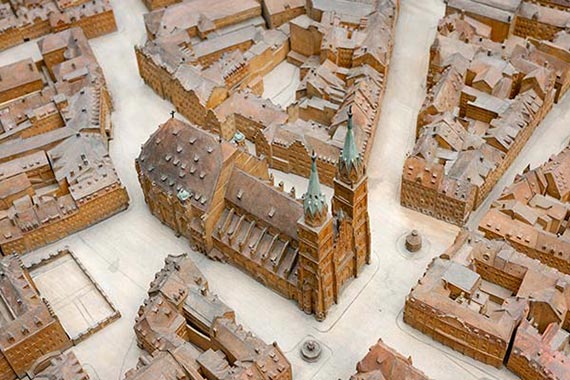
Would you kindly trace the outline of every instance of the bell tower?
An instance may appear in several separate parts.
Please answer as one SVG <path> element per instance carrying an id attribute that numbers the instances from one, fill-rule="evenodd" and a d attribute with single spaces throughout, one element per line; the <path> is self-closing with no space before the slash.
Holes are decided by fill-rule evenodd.
<path id="1" fill-rule="evenodd" d="M 367 177 L 365 168 L 360 154 L 356 145 L 353 128 L 352 107 L 349 107 L 348 114 L 347 130 L 342 152 L 341 152 L 338 163 L 337 174 L 334 180 L 334 196 L 332 202 L 332 210 L 335 217 L 342 213 L 349 221 L 353 230 L 355 257 L 354 275 L 357 276 L 363 265 L 370 263 L 371 253 L 370 228 L 368 209 L 368 200 Z"/>
<path id="2" fill-rule="evenodd" d="M 310 177 L 307 191 L 303 196 L 303 202 L 304 216 L 298 221 L 297 226 L 299 245 L 299 261 L 298 282 L 300 290 L 298 300 L 301 308 L 308 314 L 314 313 L 317 320 L 321 321 L 325 319 L 327 311 L 335 301 L 337 296 L 335 293 L 333 263 L 333 220 L 328 211 L 328 206 L 324 195 L 321 191 L 316 161 L 317 157 L 313 151 Z"/>

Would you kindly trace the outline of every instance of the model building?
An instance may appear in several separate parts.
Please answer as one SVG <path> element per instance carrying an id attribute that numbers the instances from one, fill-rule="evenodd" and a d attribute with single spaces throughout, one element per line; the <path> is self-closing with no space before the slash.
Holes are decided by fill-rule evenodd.
<path id="1" fill-rule="evenodd" d="M 39 37 L 77 27 L 81 28 L 87 38 L 97 37 L 117 30 L 113 11 L 109 0 L 39 0 L 35 1 L 21 0 L 4 0 L 0 5 L 0 50 L 8 48 Z"/>
<path id="2" fill-rule="evenodd" d="M 0 379 L 4 380 L 36 378 L 62 379 L 73 374 L 72 379 L 83 380 L 89 378 L 71 351 L 61 354 L 70 347 L 78 344 L 120 318 L 121 314 L 77 258 L 74 253 L 66 249 L 51 254 L 47 257 L 24 264 L 20 255 L 0 256 Z"/>
<path id="3" fill-rule="evenodd" d="M 418 0 L 328 0 L 0 0 L 0 380 L 341 380 L 472 380 L 477 379 L 570 380 L 570 186 L 570 136 L 567 92 L 570 88 L 570 0 Z"/>
<path id="4" fill-rule="evenodd" d="M 72 346 L 72 342 L 63 328 L 59 320 L 45 299 L 41 298 L 31 277 L 18 256 L 14 255 L 0 258 L 0 378 L 8 380 L 23 377 L 37 359 L 53 351 L 63 350 Z"/>
<path id="5" fill-rule="evenodd" d="M 126 372 L 125 380 L 137 380 L 163 378 L 174 378 L 198 380 L 215 380 L 220 379 L 235 380 L 248 379 L 271 380 L 292 380 L 291 365 L 277 344 L 267 344 L 237 323 L 233 310 L 226 305 L 214 294 L 209 291 L 207 281 L 191 260 L 185 255 L 175 256 L 169 255 L 165 261 L 165 266 L 155 277 L 148 292 L 149 297 L 140 308 L 135 327 L 138 344 L 148 353 L 141 357 L 136 368 Z"/>
<path id="6" fill-rule="evenodd" d="M 287 123 L 277 122 L 268 125 L 255 139 L 256 153 L 267 157 L 271 167 L 284 172 L 304 176 L 308 175 L 310 152 L 316 152 L 323 183 L 329 186 L 333 185 L 339 155 L 346 129 L 348 109 L 352 109 L 356 127 L 354 132 L 358 149 L 362 152 L 364 163 L 368 161 L 378 123 L 392 49 L 393 35 L 398 9 L 398 2 L 386 1 L 360 3 L 349 11 L 328 2 L 315 1 L 307 8 L 309 12 L 290 21 L 290 49 L 286 60 L 300 67 L 300 83 L 296 91 L 296 101 L 287 108 L 289 119 Z"/>
<path id="7" fill-rule="evenodd" d="M 301 309 L 321 320 L 325 319 L 328 309 L 339 299 L 343 285 L 356 276 L 370 259 L 371 254 L 369 220 L 367 208 L 367 178 L 363 161 L 358 151 L 353 133 L 352 117 L 349 113 L 347 134 L 334 181 L 334 194 L 331 211 L 320 186 L 316 154 L 313 158 L 308 188 L 300 200 L 294 192 L 288 193 L 272 185 L 266 161 L 249 154 L 247 150 L 225 141 L 197 127 L 172 118 L 162 125 L 143 146 L 136 165 L 146 202 L 154 215 L 180 235 L 184 236 L 200 251 L 212 257 L 230 261 L 262 283 L 286 297 L 297 301 Z"/>
<path id="8" fill-rule="evenodd" d="M 570 319 L 570 277 L 522 254 L 503 241 L 486 239 L 473 233 L 461 232 L 452 246 L 439 257 L 434 259 L 423 276 L 407 297 L 404 312 L 404 321 L 440 342 L 464 354 L 491 365 L 499 367 L 506 363 L 507 367 L 524 379 L 570 379 L 569 343 Z"/>
<path id="9" fill-rule="evenodd" d="M 69 351 L 64 353 L 54 352 L 44 356 L 36 362 L 32 368 L 28 372 L 29 379 L 46 380 L 89 380 L 89 376 L 73 352 Z"/>
<path id="10" fill-rule="evenodd" d="M 501 0 L 497 1 L 489 0 L 446 0 L 446 14 L 463 13 L 476 20 L 491 27 L 490 39 L 500 42 L 512 34 L 522 37 L 531 37 L 541 40 L 552 40 L 557 33 L 566 29 L 570 20 L 570 3 L 564 0 Z"/>
<path id="11" fill-rule="evenodd" d="M 562 152 L 550 158 L 547 162 L 533 170 L 529 170 L 516 178 L 513 184 L 506 188 L 482 219 L 479 228 L 489 238 L 505 239 L 515 248 L 533 258 L 540 260 L 545 264 L 551 266 L 564 273 L 570 274 L 570 242 L 568 238 L 568 218 L 570 207 L 570 196 L 566 179 L 570 177 L 570 148 L 565 148 Z"/>
<path id="12" fill-rule="evenodd" d="M 412 359 L 403 357 L 403 356 L 389 347 L 380 339 L 374 346 L 370 347 L 368 354 L 356 365 L 357 373 L 352 376 L 349 380 L 428 380 L 428 377 L 412 365 Z"/>
<path id="13" fill-rule="evenodd" d="M 323 183 L 332 187 L 346 130 L 348 108 L 352 107 L 356 122 L 354 134 L 358 148 L 367 163 L 378 122 L 392 48 L 394 30 L 398 12 L 398 3 L 391 0 L 357 2 L 358 6 L 350 7 L 350 2 L 310 1 L 293 1 L 221 0 L 213 4 L 209 1 L 187 1 L 153 11 L 145 16 L 147 42 L 136 49 L 140 75 L 155 92 L 172 103 L 180 113 L 197 126 L 231 140 L 238 131 L 255 144 L 257 154 L 265 156 L 271 168 L 307 177 L 310 175 L 311 157 L 315 151 Z M 260 97 L 264 90 L 263 77 L 285 60 L 300 67 L 301 82 L 296 91 L 296 101 L 285 110 Z"/>
<path id="14" fill-rule="evenodd" d="M 536 128 L 550 110 L 554 102 L 565 94 L 568 88 L 570 71 L 570 59 L 564 46 L 531 39 L 525 40 L 517 36 L 511 36 L 502 43 L 494 42 L 490 39 L 492 28 L 461 13 L 448 16 L 440 22 L 436 39 L 431 48 L 428 81 L 429 90 L 417 119 L 417 141 L 409 157 L 405 162 L 401 184 L 401 205 L 454 224 L 463 225 L 472 211 L 480 206 L 503 174 L 517 156 Z M 557 36 L 563 41 L 566 37 L 566 31 Z"/>
<path id="15" fill-rule="evenodd" d="M 106 218 L 126 208 L 128 204 L 128 195 L 117 175 L 108 152 L 108 140 L 111 134 L 111 101 L 102 72 L 82 30 L 76 28 L 44 37 L 38 44 L 43 59 L 38 62 L 28 59 L 0 68 L 0 210 L 0 250 L 3 254 L 24 253 L 55 241 Z"/>

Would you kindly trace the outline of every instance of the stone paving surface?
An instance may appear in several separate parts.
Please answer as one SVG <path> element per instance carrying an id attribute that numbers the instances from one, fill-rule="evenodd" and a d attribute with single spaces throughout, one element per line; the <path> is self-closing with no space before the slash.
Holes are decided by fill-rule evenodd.
<path id="1" fill-rule="evenodd" d="M 412 355 L 416 366 L 432 378 L 441 380 L 516 379 L 507 369 L 497 370 L 456 353 L 403 324 L 401 316 L 405 296 L 423 273 L 428 263 L 451 243 L 458 231 L 456 227 L 403 208 L 399 204 L 399 182 L 405 154 L 413 148 L 416 116 L 424 96 L 429 47 L 435 34 L 437 22 L 444 12 L 442 0 L 402 0 L 394 53 L 379 127 L 369 165 L 370 213 L 372 222 L 373 260 L 358 279 L 350 284 L 324 323 L 302 313 L 293 302 L 282 298 L 231 266 L 211 261 L 196 252 L 190 255 L 207 278 L 213 291 L 235 310 L 242 323 L 266 341 L 277 340 L 293 364 L 294 378 L 300 380 L 325 380 L 348 379 L 356 364 L 379 338 L 405 356 Z M 133 164 L 142 143 L 167 118 L 172 107 L 153 93 L 138 76 L 133 45 L 144 42 L 143 5 L 140 0 L 112 0 L 120 31 L 91 41 L 107 80 L 117 108 L 113 116 L 115 138 L 111 145 L 111 154 L 123 183 L 127 186 L 132 202 L 129 210 L 93 227 L 31 254 L 28 260 L 68 245 L 122 313 L 122 318 L 78 345 L 74 350 L 94 380 L 122 379 L 125 371 L 134 366 L 141 351 L 137 348 L 132 328 L 135 315 L 155 272 L 160 269 L 168 253 L 191 252 L 187 240 L 175 238 L 173 232 L 149 214 L 138 184 Z M 538 165 L 569 141 L 570 101 L 568 97 L 556 106 L 499 184 L 483 208 L 528 164 Z M 284 105 L 291 100 L 288 90 L 273 90 L 290 86 L 293 68 L 283 65 L 281 75 L 270 74 L 272 86 L 266 94 Z M 424 238 L 424 249 L 412 259 L 400 253 L 400 240 L 412 229 L 418 229 Z M 312 364 L 304 363 L 299 356 L 299 347 L 310 336 L 322 344 L 323 353 L 320 361 Z M 37 53 L 32 42 L 0 54 L 0 65 Z M 306 183 L 302 178 L 278 174 L 277 180 L 287 180 L 286 189 L 295 184 L 298 194 L 304 191 Z M 470 224 L 475 227 L 482 214 L 481 210 L 473 214 Z"/>

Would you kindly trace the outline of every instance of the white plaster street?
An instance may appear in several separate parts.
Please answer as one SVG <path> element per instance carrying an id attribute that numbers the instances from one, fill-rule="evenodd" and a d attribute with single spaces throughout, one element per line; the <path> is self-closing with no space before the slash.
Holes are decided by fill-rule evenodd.
<path id="1" fill-rule="evenodd" d="M 300 311 L 295 303 L 281 297 L 230 265 L 212 261 L 198 253 L 190 253 L 193 259 L 209 280 L 210 288 L 235 310 L 240 322 L 267 342 L 277 341 L 292 363 L 295 380 L 325 380 L 348 379 L 353 372 L 356 364 L 379 338 L 406 356 L 412 355 L 415 365 L 431 378 L 440 380 L 517 379 L 509 371 L 484 365 L 436 343 L 404 324 L 400 316 L 406 295 L 422 274 L 432 258 L 441 254 L 454 238 L 459 228 L 403 208 L 399 204 L 399 184 L 404 158 L 413 145 L 417 113 L 425 94 L 424 85 L 430 46 L 435 34 L 438 19 L 443 15 L 444 5 L 442 0 L 402 0 L 394 53 L 380 122 L 368 168 L 374 257 L 372 264 L 345 290 L 339 304 L 334 307 L 325 322 L 321 323 Z M 141 0 L 112 0 L 120 31 L 91 41 L 92 46 L 103 69 L 114 100 L 114 139 L 111 143 L 111 154 L 122 182 L 127 186 L 131 200 L 130 208 L 117 216 L 29 255 L 40 256 L 68 245 L 122 313 L 122 318 L 73 348 L 78 357 L 94 380 L 120 380 L 127 369 L 134 367 L 142 351 L 137 347 L 133 330 L 134 319 L 154 274 L 162 267 L 165 255 L 191 251 L 187 240 L 175 237 L 174 233 L 151 215 L 146 206 L 138 182 L 133 162 L 142 144 L 157 127 L 169 117 L 172 106 L 157 96 L 139 77 L 133 47 L 144 41 L 143 14 L 147 11 Z M 561 149 L 570 136 L 570 100 L 567 96 L 550 114 L 491 195 L 492 200 L 529 163 L 536 166 Z M 286 64 L 278 67 L 280 75 L 271 74 L 265 85 L 267 95 L 282 105 L 292 101 L 291 75 L 298 75 L 298 70 Z M 421 253 L 412 259 L 399 252 L 400 237 L 415 227 L 427 241 Z M 301 361 L 297 345 L 310 335 L 324 344 L 324 355 L 318 363 L 310 364 Z M 31 42 L 0 54 L 0 66 L 31 55 L 40 58 L 35 45 Z M 306 181 L 300 178 L 276 173 L 276 181 L 285 180 L 287 189 L 294 184 L 299 195 L 305 191 Z M 475 227 L 483 213 L 479 210 L 469 223 Z"/>

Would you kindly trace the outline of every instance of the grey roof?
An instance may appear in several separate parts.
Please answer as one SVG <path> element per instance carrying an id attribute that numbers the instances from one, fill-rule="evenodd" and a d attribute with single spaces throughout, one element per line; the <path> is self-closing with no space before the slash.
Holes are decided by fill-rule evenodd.
<path id="1" fill-rule="evenodd" d="M 206 209 L 210 202 L 217 183 L 224 157 L 222 146 L 215 136 L 196 127 L 173 118 L 171 118 L 158 129 L 143 146 L 139 159 L 141 171 L 153 182 L 165 192 L 175 195 L 182 189 L 188 192 L 194 205 L 202 209 Z"/>
<path id="2" fill-rule="evenodd" d="M 270 185 L 264 183 L 258 179 L 238 169 L 234 169 L 229 181 L 226 193 L 226 199 L 247 212 L 292 238 L 297 240 L 297 222 L 303 215 L 303 209 L 300 203 L 289 195 Z M 259 202 L 261 198 L 265 202 Z"/>
<path id="3" fill-rule="evenodd" d="M 460 264 L 456 262 L 452 261 L 442 277 L 444 281 L 466 292 L 471 292 L 477 283 L 481 278 L 479 274 Z"/>

